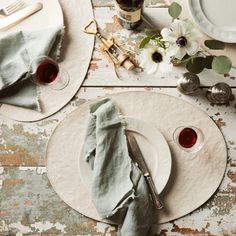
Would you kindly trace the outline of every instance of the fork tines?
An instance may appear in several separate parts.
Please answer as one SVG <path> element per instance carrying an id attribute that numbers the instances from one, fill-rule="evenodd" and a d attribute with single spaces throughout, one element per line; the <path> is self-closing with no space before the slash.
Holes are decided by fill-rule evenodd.
<path id="1" fill-rule="evenodd" d="M 7 14 L 11 14 L 13 13 L 22 7 L 23 7 L 24 3 L 23 0 L 17 0 L 13 2 L 4 8 L 5 13 Z"/>

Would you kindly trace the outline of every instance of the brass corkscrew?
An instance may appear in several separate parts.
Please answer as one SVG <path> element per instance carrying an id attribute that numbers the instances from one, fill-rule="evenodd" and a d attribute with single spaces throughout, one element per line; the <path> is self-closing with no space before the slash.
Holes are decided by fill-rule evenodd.
<path id="1" fill-rule="evenodd" d="M 93 19 L 88 25 L 83 28 L 83 32 L 90 34 L 96 35 L 101 42 L 101 46 L 100 49 L 102 52 L 113 65 L 114 67 L 115 72 L 118 78 L 119 78 L 118 74 L 116 69 L 122 66 L 123 67 L 127 70 L 131 70 L 135 68 L 135 65 L 131 58 L 130 54 L 127 49 L 124 48 L 120 45 L 116 41 L 114 37 L 106 38 L 100 33 L 98 27 L 97 23 L 95 19 Z"/>

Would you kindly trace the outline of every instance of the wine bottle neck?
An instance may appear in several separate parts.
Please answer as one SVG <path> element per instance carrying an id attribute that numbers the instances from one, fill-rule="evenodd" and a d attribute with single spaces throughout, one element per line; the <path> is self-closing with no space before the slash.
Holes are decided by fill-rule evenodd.
<path id="1" fill-rule="evenodd" d="M 120 5 L 119 4 L 115 2 L 115 6 L 117 13 L 118 17 L 123 21 L 129 23 L 134 23 L 140 21 L 141 17 L 142 11 L 141 7 L 131 11 L 129 11 L 122 9 Z"/>
<path id="2" fill-rule="evenodd" d="M 135 11 L 142 8 L 142 6 L 144 2 L 144 0 L 115 0 L 115 4 L 116 4 L 123 10 L 129 12 Z"/>

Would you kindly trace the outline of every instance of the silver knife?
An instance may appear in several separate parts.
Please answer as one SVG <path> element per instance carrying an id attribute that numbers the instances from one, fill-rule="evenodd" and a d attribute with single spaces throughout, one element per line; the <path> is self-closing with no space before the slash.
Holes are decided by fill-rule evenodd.
<path id="1" fill-rule="evenodd" d="M 18 23 L 27 17 L 39 11 L 43 8 L 43 4 L 39 2 L 37 3 L 36 3 L 24 8 L 25 9 L 20 10 L 17 12 L 0 20 L 0 31 L 2 31 L 9 28 L 11 26 L 16 25 L 14 24 Z"/>
<path id="2" fill-rule="evenodd" d="M 163 205 L 161 200 L 156 190 L 154 183 L 152 179 L 148 168 L 140 149 L 136 140 L 133 134 L 129 133 L 127 133 L 127 140 L 128 148 L 130 156 L 134 162 L 138 167 L 141 171 L 146 180 L 153 203 L 156 209 L 160 209 L 163 208 Z"/>

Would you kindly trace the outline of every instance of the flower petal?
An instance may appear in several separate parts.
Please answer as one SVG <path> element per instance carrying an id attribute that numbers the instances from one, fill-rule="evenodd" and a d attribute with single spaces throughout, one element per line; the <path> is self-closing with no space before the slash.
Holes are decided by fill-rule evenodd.
<path id="1" fill-rule="evenodd" d="M 191 21 L 188 19 L 187 18 L 184 22 L 184 27 L 186 31 L 186 33 L 190 32 L 194 29 L 194 25 L 193 25 L 192 21 Z"/>
<path id="2" fill-rule="evenodd" d="M 171 63 L 171 55 L 168 54 L 166 50 L 164 55 L 163 53 L 163 62 L 169 64 Z"/>
<path id="3" fill-rule="evenodd" d="M 157 51 L 161 54 L 163 55 L 161 56 L 165 56 L 165 49 L 161 47 L 158 47 L 156 51 Z"/>
<path id="4" fill-rule="evenodd" d="M 179 49 L 180 48 L 176 45 L 178 44 L 175 44 L 171 46 L 167 49 L 167 55 L 170 57 L 175 56 Z"/>
<path id="5" fill-rule="evenodd" d="M 191 56 L 195 55 L 198 51 L 199 49 L 199 45 L 197 41 L 188 41 L 188 42 L 185 48 L 187 52 L 187 54 Z"/>
<path id="6" fill-rule="evenodd" d="M 152 48 L 148 47 L 144 49 L 143 49 L 138 57 L 139 62 L 141 67 L 145 67 L 147 63 L 151 63 L 152 61 L 152 54 L 154 50 Z"/>
<path id="7" fill-rule="evenodd" d="M 192 29 L 188 37 L 188 40 L 192 41 L 198 39 L 198 38 L 202 38 L 203 36 L 204 35 L 197 30 L 196 29 Z"/>
<path id="8" fill-rule="evenodd" d="M 184 36 L 185 35 L 187 31 L 187 27 L 186 23 L 180 20 L 175 19 L 173 23 L 171 24 L 171 28 L 176 36 L 177 36 L 177 38 L 181 36 Z"/>
<path id="9" fill-rule="evenodd" d="M 163 41 L 173 42 L 173 43 L 175 42 L 177 38 L 175 34 L 170 29 L 166 28 L 164 28 L 163 30 L 162 28 L 161 34 L 163 38 Z"/>
<path id="10" fill-rule="evenodd" d="M 162 62 L 164 63 L 160 63 L 158 69 L 158 74 L 160 74 L 164 76 L 166 76 L 170 74 L 172 70 L 173 66 L 174 65 L 170 63 L 166 63 Z"/>
<path id="11" fill-rule="evenodd" d="M 178 50 L 176 54 L 174 55 L 177 59 L 182 60 L 183 58 L 186 54 L 187 53 L 185 48 L 182 48 L 178 47 Z"/>
<path id="12" fill-rule="evenodd" d="M 159 63 L 152 62 L 154 63 L 149 63 L 149 65 L 148 65 L 144 68 L 148 75 L 149 74 L 154 74 L 157 70 L 159 65 L 157 64 Z"/>

